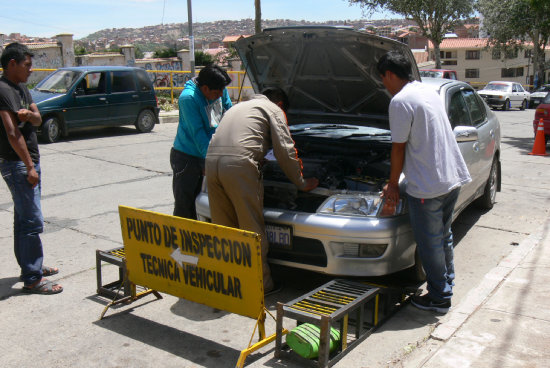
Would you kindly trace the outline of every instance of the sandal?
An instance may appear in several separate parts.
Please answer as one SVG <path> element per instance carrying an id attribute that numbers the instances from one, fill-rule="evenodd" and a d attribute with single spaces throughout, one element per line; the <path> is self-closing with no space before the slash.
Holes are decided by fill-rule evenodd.
<path id="1" fill-rule="evenodd" d="M 51 267 L 43 266 L 42 269 L 42 276 L 45 277 L 51 276 L 59 273 L 59 269 L 55 267 Z M 23 279 L 23 275 L 20 275 L 19 279 L 22 281 Z"/>
<path id="2" fill-rule="evenodd" d="M 22 289 L 23 292 L 34 294 L 50 295 L 59 293 L 63 291 L 63 288 L 59 285 L 52 282 L 48 280 L 43 279 L 38 282 L 33 286 L 24 286 Z M 54 290 L 54 289 L 55 286 L 59 286 L 61 288 Z"/>

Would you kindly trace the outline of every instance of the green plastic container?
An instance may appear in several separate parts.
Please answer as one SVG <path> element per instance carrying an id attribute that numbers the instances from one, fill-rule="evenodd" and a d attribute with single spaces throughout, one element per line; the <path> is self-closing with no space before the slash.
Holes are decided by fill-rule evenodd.
<path id="1" fill-rule="evenodd" d="M 310 359 L 317 358 L 319 353 L 320 335 L 320 327 L 309 323 L 304 323 L 291 330 L 287 335 L 286 340 L 287 345 L 294 351 L 302 357 Z M 330 352 L 332 352 L 340 346 L 340 331 L 331 327 L 330 332 Z"/>

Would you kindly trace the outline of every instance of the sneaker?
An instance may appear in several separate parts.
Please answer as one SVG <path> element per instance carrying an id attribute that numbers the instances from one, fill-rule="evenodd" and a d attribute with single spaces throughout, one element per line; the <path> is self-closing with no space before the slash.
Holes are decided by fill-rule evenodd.
<path id="1" fill-rule="evenodd" d="M 416 307 L 420 309 L 425 310 L 432 311 L 444 314 L 448 312 L 451 307 L 451 301 L 449 300 L 438 302 L 431 299 L 428 294 L 421 296 L 412 296 L 411 303 Z"/>

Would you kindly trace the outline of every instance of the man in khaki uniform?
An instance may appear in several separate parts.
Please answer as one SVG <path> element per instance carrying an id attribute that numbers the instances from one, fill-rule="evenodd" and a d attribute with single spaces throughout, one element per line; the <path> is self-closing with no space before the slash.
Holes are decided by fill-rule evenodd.
<path id="1" fill-rule="evenodd" d="M 278 88 L 268 88 L 248 101 L 237 104 L 225 113 L 210 143 L 206 158 L 206 174 L 211 215 L 213 223 L 255 232 L 261 235 L 262 258 L 264 293 L 268 292 L 275 288 L 267 261 L 268 243 L 265 233 L 265 225 L 263 215 L 263 185 L 260 164 L 271 147 L 280 166 L 289 179 L 301 190 L 308 191 L 315 188 L 319 181 L 315 178 L 304 179 L 302 173 L 302 164 L 298 156 L 288 128 L 285 112 L 288 107 L 288 99 L 284 91 Z"/>

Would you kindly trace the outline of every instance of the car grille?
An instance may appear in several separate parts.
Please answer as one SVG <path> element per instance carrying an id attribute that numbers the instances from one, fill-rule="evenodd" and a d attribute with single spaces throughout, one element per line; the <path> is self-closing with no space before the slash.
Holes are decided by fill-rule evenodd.
<path id="1" fill-rule="evenodd" d="M 322 243 L 320 240 L 294 236 L 292 242 L 292 250 L 275 247 L 271 244 L 268 256 L 269 258 L 300 263 L 322 267 L 327 267 L 327 257 Z"/>

